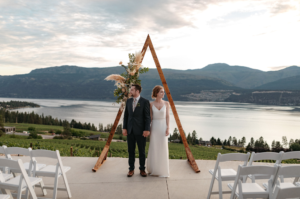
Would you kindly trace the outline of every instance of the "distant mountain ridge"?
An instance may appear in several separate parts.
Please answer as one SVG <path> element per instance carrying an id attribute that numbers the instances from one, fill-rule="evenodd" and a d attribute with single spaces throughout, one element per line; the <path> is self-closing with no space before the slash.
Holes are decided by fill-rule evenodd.
<path id="1" fill-rule="evenodd" d="M 97 99 L 101 100 L 114 99 L 113 94 L 115 87 L 113 82 L 104 80 L 105 77 L 111 74 L 119 74 L 124 72 L 123 68 L 119 66 L 102 68 L 88 68 L 66 65 L 32 70 L 29 74 L 8 76 L 0 76 L 0 97 L 39 98 L 79 99 Z M 300 90 L 298 87 L 300 79 L 300 67 L 293 66 L 277 71 L 270 71 L 266 72 L 242 66 L 232 66 L 222 63 L 212 64 L 200 69 L 186 70 L 163 69 L 164 74 L 172 94 L 173 100 L 187 100 L 183 95 L 194 93 L 199 93 L 203 90 L 232 90 L 255 89 L 278 90 L 278 88 L 288 90 Z M 162 85 L 160 78 L 156 69 L 150 69 L 148 73 L 140 75 L 143 89 L 142 96 L 150 99 L 152 88 L 156 85 Z"/>

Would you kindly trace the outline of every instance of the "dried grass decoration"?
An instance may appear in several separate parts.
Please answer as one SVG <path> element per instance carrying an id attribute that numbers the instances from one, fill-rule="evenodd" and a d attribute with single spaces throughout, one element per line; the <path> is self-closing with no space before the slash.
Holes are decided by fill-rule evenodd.
<path id="1" fill-rule="evenodd" d="M 123 110 L 125 106 L 127 99 L 131 97 L 129 93 L 129 91 L 131 87 L 131 85 L 136 84 L 137 84 L 141 85 L 141 81 L 139 78 L 139 74 L 145 73 L 149 71 L 149 68 L 145 67 L 142 67 L 141 63 L 143 58 L 143 54 L 142 52 L 138 52 L 134 54 L 129 54 L 129 61 L 127 66 L 123 65 L 121 61 L 119 64 L 125 69 L 126 72 L 122 73 L 121 75 L 115 74 L 110 75 L 104 79 L 107 80 L 111 80 L 115 81 L 115 85 L 118 87 L 114 90 L 114 96 L 118 97 L 116 101 L 118 103 L 122 102 L 121 103 L 120 108 Z"/>

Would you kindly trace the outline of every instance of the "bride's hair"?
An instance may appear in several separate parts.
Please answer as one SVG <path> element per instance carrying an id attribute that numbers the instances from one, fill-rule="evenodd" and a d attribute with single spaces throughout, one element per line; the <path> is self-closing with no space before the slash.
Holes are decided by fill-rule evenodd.
<path id="1" fill-rule="evenodd" d="M 162 88 L 163 90 L 163 87 L 159 85 L 158 85 L 154 87 L 152 93 L 152 97 L 151 95 L 152 99 L 156 99 L 157 95 Z"/>

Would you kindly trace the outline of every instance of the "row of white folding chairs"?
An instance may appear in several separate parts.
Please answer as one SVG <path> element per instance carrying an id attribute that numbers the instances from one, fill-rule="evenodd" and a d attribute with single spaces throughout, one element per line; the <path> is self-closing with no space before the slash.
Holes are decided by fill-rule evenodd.
<path id="1" fill-rule="evenodd" d="M 258 198 L 277 199 L 296 198 L 300 198 L 300 183 L 296 182 L 297 183 L 280 183 L 279 179 L 281 175 L 285 178 L 296 177 L 300 177 L 300 165 L 294 165 L 282 167 L 281 165 L 277 166 L 278 165 L 272 166 L 243 166 L 239 165 L 237 174 L 234 183 L 229 183 L 228 186 L 231 191 L 230 199 L 239 198 L 237 199 L 252 198 Z M 254 182 L 249 183 L 245 183 L 243 179 L 250 175 L 254 176 L 266 175 L 270 176 L 270 177 L 267 183 L 263 183 L 268 187 L 265 189 L 258 184 Z"/>
<path id="2" fill-rule="evenodd" d="M 293 159 L 300 159 L 300 151 L 295 151 L 297 152 L 290 152 L 286 153 L 282 152 L 278 153 L 273 152 L 257 153 L 253 152 L 251 156 L 250 161 L 249 159 L 250 153 L 244 154 L 239 153 L 223 154 L 223 155 L 219 153 L 218 156 L 215 167 L 214 169 L 209 170 L 209 172 L 212 176 L 212 178 L 207 198 L 208 199 L 210 198 L 211 194 L 219 194 L 219 198 L 222 199 L 222 194 L 231 193 L 230 191 L 222 191 L 222 181 L 234 181 L 237 174 L 237 172 L 233 169 L 221 169 L 219 164 L 221 163 L 219 162 L 234 161 L 242 161 L 244 162 L 243 166 L 252 166 L 252 165 L 254 161 L 263 160 L 274 160 L 275 162 L 274 166 L 276 165 L 280 165 L 282 160 Z M 265 179 L 269 178 L 269 176 L 265 174 L 261 174 L 263 175 L 251 176 L 253 175 L 244 176 L 243 178 L 243 182 L 246 182 L 247 178 L 250 178 L 254 183 L 256 178 L 257 179 Z M 215 180 L 217 180 L 219 189 L 218 192 L 212 192 L 213 186 Z M 280 176 L 282 183 L 285 179 L 281 176 Z M 295 182 L 299 180 L 299 176 L 293 181 Z M 220 177 L 217 176 L 222 176 Z"/>
<path id="3" fill-rule="evenodd" d="M 70 170 L 71 168 L 63 165 L 60 155 L 58 150 L 54 151 L 44 150 L 33 150 L 29 147 L 28 149 L 16 147 L 10 147 L 2 146 L 0 149 L 0 153 L 5 154 L 6 158 L 12 160 L 11 154 L 19 154 L 30 157 L 30 161 L 23 164 L 24 168 L 30 176 L 35 177 L 54 177 L 54 186 L 45 186 L 42 180 L 37 186 L 41 187 L 44 196 L 47 194 L 46 189 L 53 189 L 53 199 L 56 199 L 57 195 L 57 190 L 62 190 L 67 191 L 68 197 L 71 198 L 71 193 L 66 175 L 66 172 Z M 40 157 L 56 159 L 58 164 L 52 165 L 38 164 L 35 158 Z M 58 178 L 62 176 L 65 186 L 65 188 L 58 187 Z M 16 173 L 20 173 L 20 170 L 13 168 L 9 168 L 9 171 Z M 9 174 L 4 174 L 6 180 L 12 177 L 12 175 L 8 173 Z"/>

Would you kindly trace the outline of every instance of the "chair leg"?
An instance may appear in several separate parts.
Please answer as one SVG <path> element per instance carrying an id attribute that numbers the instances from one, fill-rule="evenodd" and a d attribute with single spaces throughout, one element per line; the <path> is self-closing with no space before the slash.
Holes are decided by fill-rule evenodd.
<path id="1" fill-rule="evenodd" d="M 44 189 L 44 184 L 42 180 L 40 183 L 40 184 L 43 194 L 44 197 L 45 195 L 46 197 L 47 193 L 46 189 Z"/>
<path id="2" fill-rule="evenodd" d="M 214 181 L 215 181 L 215 177 L 213 175 L 212 178 L 209 190 L 208 194 L 207 199 L 210 199 L 212 190 L 213 189 Z"/>
<path id="3" fill-rule="evenodd" d="M 220 179 L 218 179 L 219 191 L 219 199 L 222 199 L 222 192 L 223 194 L 222 189 L 222 180 Z"/>
<path id="4" fill-rule="evenodd" d="M 64 174 L 63 172 L 62 177 L 65 184 L 65 186 L 67 190 L 68 198 L 71 198 L 72 197 L 68 182 L 65 172 Z"/>
<path id="5" fill-rule="evenodd" d="M 53 191 L 53 195 L 52 199 L 56 199 L 57 198 L 57 194 L 58 182 L 58 172 L 55 177 L 54 186 Z"/>

